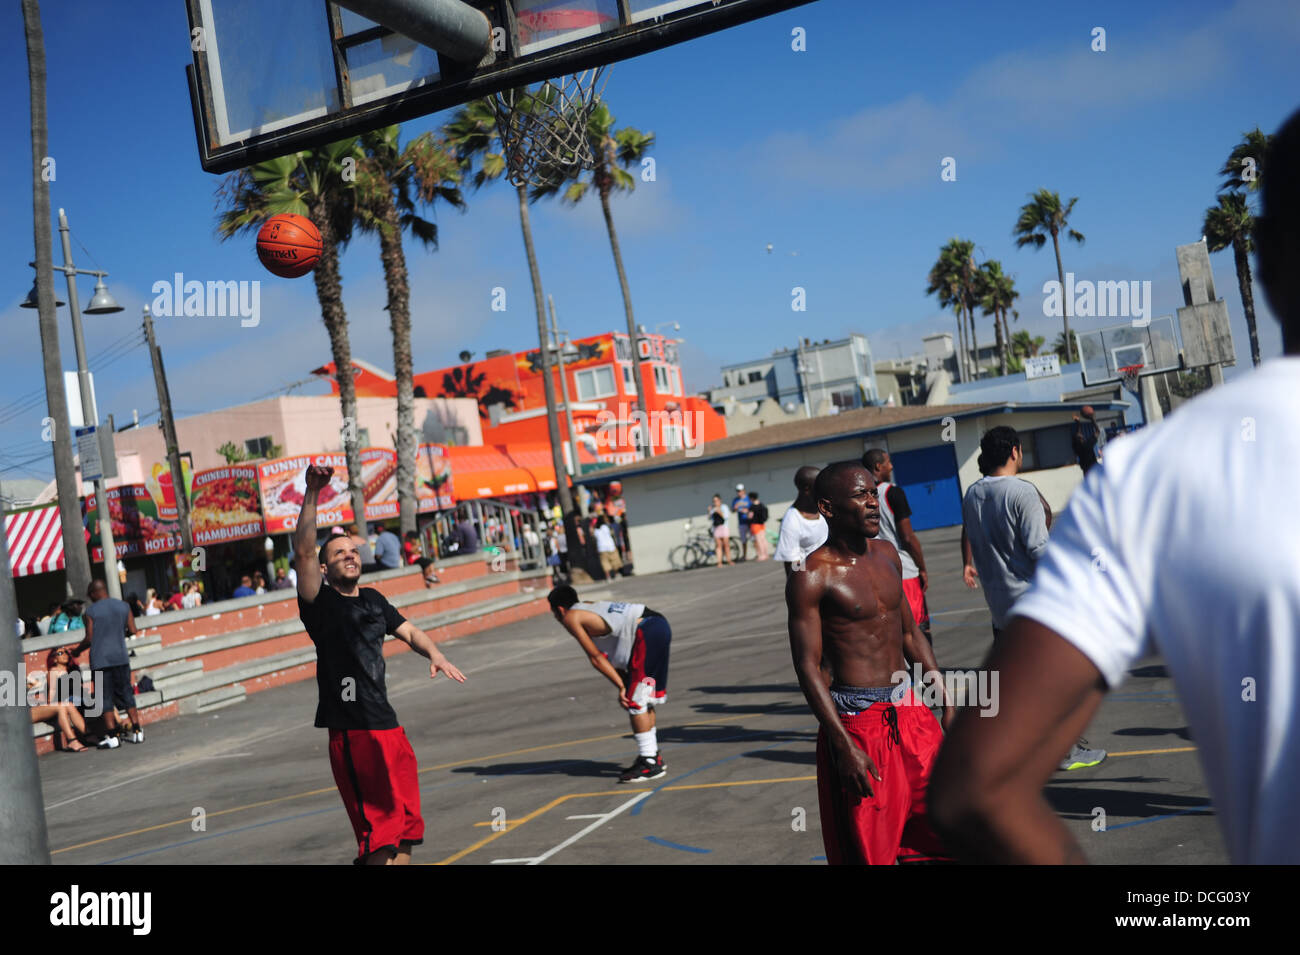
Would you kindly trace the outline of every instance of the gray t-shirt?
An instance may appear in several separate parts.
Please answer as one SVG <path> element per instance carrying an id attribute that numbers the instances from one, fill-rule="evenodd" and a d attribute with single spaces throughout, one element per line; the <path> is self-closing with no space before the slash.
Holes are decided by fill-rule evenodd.
<path id="1" fill-rule="evenodd" d="M 973 559 L 996 628 L 1005 630 L 1008 615 L 1015 602 L 1029 587 L 1036 563 L 1047 548 L 1048 538 L 1045 514 L 1036 488 L 1031 483 L 1014 476 L 986 476 L 968 488 L 963 501 L 963 521 L 972 551 Z"/>
<path id="2" fill-rule="evenodd" d="M 374 555 L 376 562 L 382 567 L 390 569 L 401 566 L 401 544 L 397 537 L 389 531 L 385 531 L 380 534 L 376 543 Z"/>
<path id="3" fill-rule="evenodd" d="M 94 623 L 90 655 L 90 667 L 94 669 L 130 664 L 125 640 L 127 624 L 130 613 L 129 605 L 122 600 L 106 597 L 87 605 L 83 614 Z"/>

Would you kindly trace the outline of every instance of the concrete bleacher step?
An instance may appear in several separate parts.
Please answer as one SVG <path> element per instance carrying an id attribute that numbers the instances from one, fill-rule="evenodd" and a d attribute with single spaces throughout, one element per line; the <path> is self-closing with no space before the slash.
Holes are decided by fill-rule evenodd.
<path id="1" fill-rule="evenodd" d="M 194 695 L 186 698 L 180 703 L 180 713 L 185 714 L 204 714 L 240 703 L 246 698 L 246 690 L 241 686 L 234 684 Z"/>
<path id="2" fill-rule="evenodd" d="M 144 666 L 137 673 L 137 679 L 146 673 L 152 678 L 155 689 L 163 692 L 166 698 L 170 689 L 185 683 L 191 682 L 204 676 L 204 662 L 196 658 L 177 661 L 156 666 Z"/>

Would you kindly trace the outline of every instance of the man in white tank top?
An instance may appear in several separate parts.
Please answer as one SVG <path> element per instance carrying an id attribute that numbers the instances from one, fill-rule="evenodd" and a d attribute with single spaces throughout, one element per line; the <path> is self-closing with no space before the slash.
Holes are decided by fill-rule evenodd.
<path id="1" fill-rule="evenodd" d="M 806 557 L 827 541 L 829 531 L 827 523 L 818 510 L 813 494 L 813 488 L 819 469 L 812 466 L 804 466 L 796 472 L 794 481 L 798 494 L 795 500 L 782 519 L 775 559 L 784 562 L 787 576 L 798 570 L 802 570 Z"/>
<path id="2" fill-rule="evenodd" d="M 658 750 L 656 730 L 656 708 L 666 702 L 671 629 L 665 617 L 639 603 L 600 601 L 583 603 L 570 585 L 553 588 L 548 598 L 554 617 L 579 643 L 592 665 L 618 689 L 618 704 L 628 712 L 638 748 L 638 758 L 619 775 L 621 783 L 641 783 L 666 775 L 666 764 Z"/>

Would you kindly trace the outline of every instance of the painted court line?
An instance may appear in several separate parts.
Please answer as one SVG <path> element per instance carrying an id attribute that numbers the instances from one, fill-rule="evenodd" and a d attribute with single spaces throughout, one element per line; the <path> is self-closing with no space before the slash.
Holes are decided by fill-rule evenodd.
<path id="1" fill-rule="evenodd" d="M 539 856 L 527 859 L 503 859 L 493 860 L 493 864 L 522 863 L 529 865 L 538 865 L 569 846 L 577 842 L 650 795 L 652 793 L 644 792 L 634 797 L 610 812 L 602 815 L 595 821 L 546 852 Z"/>

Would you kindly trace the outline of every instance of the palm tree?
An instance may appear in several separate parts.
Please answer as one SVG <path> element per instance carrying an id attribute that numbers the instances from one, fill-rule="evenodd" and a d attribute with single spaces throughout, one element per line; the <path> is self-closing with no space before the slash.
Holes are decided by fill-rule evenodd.
<path id="1" fill-rule="evenodd" d="M 1014 286 L 1014 279 L 1002 271 L 1001 263 L 996 260 L 988 260 L 980 266 L 981 277 L 980 284 L 980 303 L 984 316 L 993 315 L 995 322 L 995 327 L 1002 374 L 1008 374 L 1008 358 L 1009 336 L 1005 315 L 1019 295 Z"/>
<path id="2" fill-rule="evenodd" d="M 1252 132 L 1243 133 L 1242 140 L 1233 150 L 1221 169 L 1219 174 L 1225 178 L 1219 192 L 1247 192 L 1254 193 L 1261 187 L 1264 159 L 1274 138 L 1272 134 L 1265 135 L 1257 126 Z"/>
<path id="3" fill-rule="evenodd" d="M 1065 333 L 1058 333 L 1058 334 L 1052 345 L 1052 353 L 1056 354 L 1065 363 L 1069 361 L 1068 354 L 1067 339 Z"/>
<path id="4" fill-rule="evenodd" d="M 939 258 L 929 274 L 926 294 L 936 294 L 942 306 L 955 308 L 959 319 L 959 336 L 962 329 L 963 317 L 969 318 L 971 334 L 970 344 L 974 355 L 974 377 L 978 378 L 978 345 L 974 322 L 974 309 L 979 299 L 979 271 L 974 262 L 974 242 L 953 238 L 941 248 Z M 967 353 L 964 340 L 961 349 L 963 359 L 959 367 L 966 368 Z"/>
<path id="5" fill-rule="evenodd" d="M 1257 366 L 1260 362 L 1260 354 L 1254 309 L 1251 273 L 1248 255 L 1253 249 L 1254 220 L 1247 206 L 1245 193 L 1238 192 L 1219 196 L 1217 205 L 1206 211 L 1202 229 L 1210 252 L 1217 252 L 1229 247 L 1233 249 L 1240 294 L 1249 335 L 1252 363 Z"/>
<path id="6" fill-rule="evenodd" d="M 447 146 L 426 132 L 399 149 L 400 126 L 392 125 L 363 135 L 360 142 L 366 157 L 356 170 L 357 225 L 363 233 L 377 233 L 387 290 L 397 392 L 397 484 L 402 535 L 417 529 L 418 502 L 415 463 L 417 449 L 414 409 L 413 366 L 411 348 L 410 292 L 402 235 L 409 231 L 425 248 L 436 250 L 438 243 L 437 225 L 417 214 L 418 204 L 430 205 L 440 199 L 462 210 L 466 206 L 457 185 L 462 177 L 459 165 Z"/>
<path id="7" fill-rule="evenodd" d="M 467 172 L 477 165 L 471 178 L 475 190 L 507 173 L 505 150 L 498 128 L 495 111 L 488 99 L 476 99 L 462 106 L 444 128 L 445 139 L 454 150 L 461 168 Z M 534 294 L 538 334 L 543 357 L 543 385 L 548 412 L 556 407 L 556 387 L 551 367 L 545 358 L 550 352 L 543 289 L 530 224 L 527 186 L 515 185 L 522 233 Z M 580 556 L 584 551 L 577 537 L 576 512 L 563 461 L 561 440 L 557 415 L 548 413 L 547 420 L 559 504 L 565 517 L 566 536 L 571 560 L 575 561 L 575 567 L 584 570 Z M 516 95 L 517 108 L 528 108 L 526 96 Z"/>
<path id="8" fill-rule="evenodd" d="M 1014 356 L 1023 358 L 1037 356 L 1040 349 L 1046 340 L 1041 336 L 1033 336 L 1026 330 L 1019 330 L 1010 338 L 1011 349 Z"/>
<path id="9" fill-rule="evenodd" d="M 643 377 L 641 359 L 637 345 L 638 337 L 628 283 L 613 219 L 610 198 L 614 191 L 632 192 L 635 187 L 635 178 L 626 169 L 639 163 L 653 145 L 655 137 L 630 126 L 614 131 L 615 119 L 606 103 L 601 102 L 590 116 L 585 130 L 596 161 L 589 177 L 583 178 L 580 165 L 571 165 L 567 175 L 553 175 L 532 190 L 532 201 L 557 195 L 566 203 L 575 206 L 593 189 L 600 199 L 623 299 L 638 400 L 641 410 L 649 412 L 648 396 L 653 393 L 652 384 Z M 648 456 L 653 456 L 653 446 L 648 441 L 642 445 Z"/>
<path id="10" fill-rule="evenodd" d="M 1071 198 L 1063 207 L 1059 194 L 1045 189 L 1041 189 L 1031 195 L 1031 200 L 1022 207 L 1013 233 L 1017 238 L 1017 248 L 1032 244 L 1036 248 L 1042 248 L 1050 234 L 1054 249 L 1063 303 L 1063 326 L 1066 345 L 1065 362 L 1070 362 L 1073 349 L 1069 326 L 1069 302 L 1065 300 L 1065 277 L 1060 252 L 1060 237 L 1063 233 L 1079 244 L 1083 244 L 1086 238 L 1076 230 L 1068 228 L 1068 221 L 1078 197 Z"/>
<path id="11" fill-rule="evenodd" d="M 366 519 L 358 442 L 357 409 L 347 318 L 342 299 L 339 251 L 351 238 L 356 212 L 350 171 L 365 158 L 355 137 L 274 159 L 239 170 L 225 178 L 218 190 L 219 223 L 216 231 L 222 240 L 257 229 L 271 216 L 283 213 L 303 214 L 315 224 L 322 237 L 322 253 L 313 275 L 322 317 L 330 340 L 345 427 L 342 433 L 354 519 L 360 524 Z"/>

